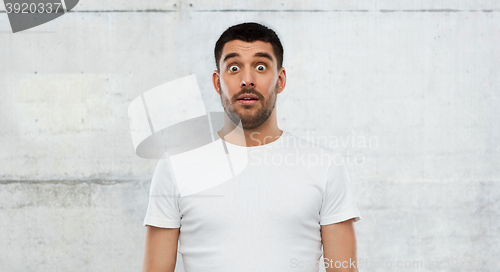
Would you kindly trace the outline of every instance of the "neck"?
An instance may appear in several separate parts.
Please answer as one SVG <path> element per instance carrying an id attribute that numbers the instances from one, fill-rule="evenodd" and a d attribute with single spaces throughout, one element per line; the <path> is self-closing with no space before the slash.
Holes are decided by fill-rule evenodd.
<path id="1" fill-rule="evenodd" d="M 283 131 L 278 128 L 277 124 L 276 111 L 274 111 L 265 122 L 261 125 L 253 129 L 244 129 L 240 126 L 236 126 L 229 118 L 225 113 L 224 127 L 219 131 L 218 130 L 219 137 L 223 138 L 225 141 L 235 145 L 246 146 L 248 147 L 268 144 L 275 141 L 282 135 Z"/>

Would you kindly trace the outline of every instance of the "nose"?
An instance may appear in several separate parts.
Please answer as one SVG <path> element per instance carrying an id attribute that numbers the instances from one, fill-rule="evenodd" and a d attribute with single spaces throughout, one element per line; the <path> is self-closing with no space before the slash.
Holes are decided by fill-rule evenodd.
<path id="1" fill-rule="evenodd" d="M 255 88 L 255 81 L 253 76 L 251 72 L 252 71 L 248 71 L 248 70 L 241 74 L 243 74 L 240 85 L 241 88 L 247 87 L 251 87 Z"/>

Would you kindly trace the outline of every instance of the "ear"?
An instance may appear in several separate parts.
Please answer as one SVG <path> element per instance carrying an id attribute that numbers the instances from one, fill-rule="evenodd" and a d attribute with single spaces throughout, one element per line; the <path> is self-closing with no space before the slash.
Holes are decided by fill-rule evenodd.
<path id="1" fill-rule="evenodd" d="M 213 84 L 216 91 L 220 96 L 220 87 L 219 82 L 220 78 L 218 70 L 214 70 L 212 77 Z"/>
<path id="2" fill-rule="evenodd" d="M 284 67 L 281 67 L 279 71 L 278 78 L 278 89 L 277 93 L 281 93 L 284 89 L 286 84 L 286 72 Z"/>

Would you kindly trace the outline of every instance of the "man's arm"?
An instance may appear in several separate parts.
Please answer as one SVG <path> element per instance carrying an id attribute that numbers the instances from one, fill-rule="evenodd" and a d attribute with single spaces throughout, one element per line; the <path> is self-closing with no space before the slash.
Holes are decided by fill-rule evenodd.
<path id="1" fill-rule="evenodd" d="M 179 228 L 161 228 L 147 225 L 146 228 L 145 251 L 142 272 L 174 272 L 176 263 L 178 239 L 179 233 Z"/>
<path id="2" fill-rule="evenodd" d="M 321 233 L 323 245 L 323 257 L 327 259 L 323 260 L 329 263 L 328 267 L 325 263 L 327 272 L 357 272 L 357 252 L 356 237 L 353 219 L 350 219 L 345 221 L 328 225 L 321 225 Z M 338 260 L 340 262 L 335 265 L 335 264 Z M 341 266 L 340 268 L 336 268 L 336 266 Z"/>

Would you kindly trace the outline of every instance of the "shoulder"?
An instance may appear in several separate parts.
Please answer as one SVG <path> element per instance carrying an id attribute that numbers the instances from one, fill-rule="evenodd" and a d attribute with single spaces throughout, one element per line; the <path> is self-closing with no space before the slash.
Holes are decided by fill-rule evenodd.
<path id="1" fill-rule="evenodd" d="M 304 152 L 313 153 L 326 153 L 330 154 L 334 153 L 334 150 L 321 144 L 320 140 L 315 142 L 313 138 L 307 138 L 303 136 L 299 136 L 291 132 L 285 131 L 283 132 L 284 140 L 284 145 L 290 148 L 294 149 L 298 149 Z"/>
<path id="2" fill-rule="evenodd" d="M 283 135 L 284 137 L 282 143 L 284 152 L 291 153 L 295 156 L 294 157 L 300 158 L 299 162 L 302 161 L 306 164 L 308 169 L 314 169 L 318 170 L 317 166 L 318 168 L 328 168 L 334 161 L 336 156 L 340 156 L 332 149 L 324 146 L 319 142 L 313 140 L 315 139 L 309 139 L 284 130 Z"/>

